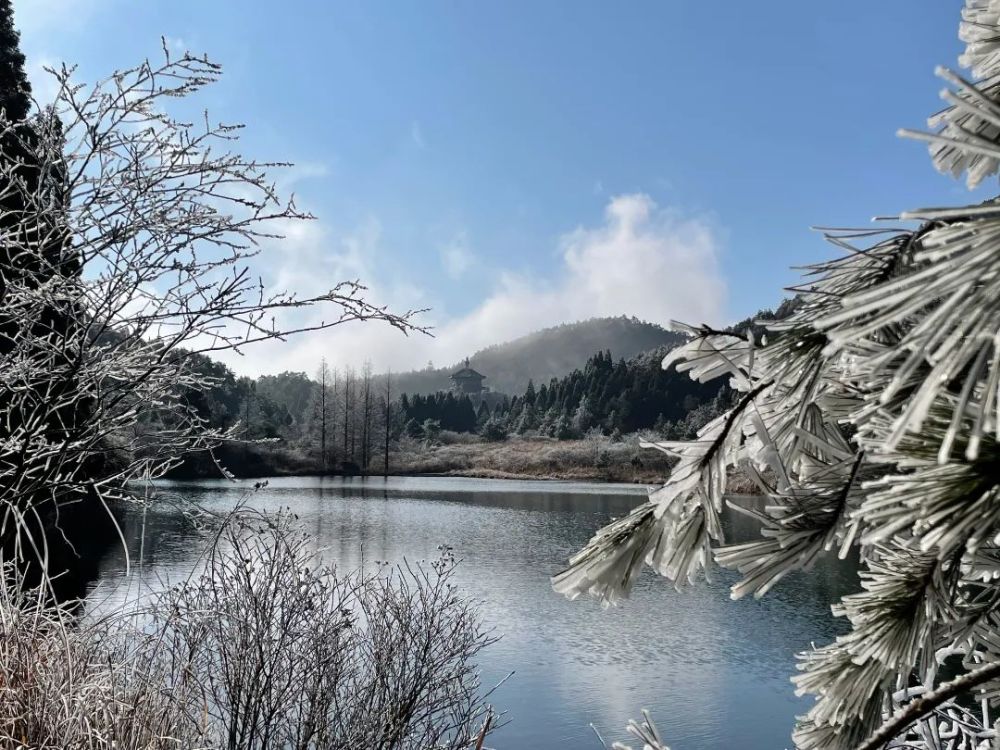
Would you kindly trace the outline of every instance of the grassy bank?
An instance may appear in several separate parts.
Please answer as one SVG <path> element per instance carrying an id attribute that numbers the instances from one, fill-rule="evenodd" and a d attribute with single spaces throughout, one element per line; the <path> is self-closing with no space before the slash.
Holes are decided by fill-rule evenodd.
<path id="1" fill-rule="evenodd" d="M 665 483 L 674 462 L 659 450 L 640 448 L 638 434 L 618 439 L 594 435 L 583 439 L 565 440 L 536 436 L 515 436 L 500 442 L 487 441 L 476 434 L 445 432 L 432 441 L 405 437 L 390 450 L 390 474 L 400 476 L 455 476 L 504 479 L 530 479 L 659 484 Z M 335 463 L 324 469 L 317 457 L 282 445 L 236 445 L 223 447 L 215 452 L 221 464 L 238 478 L 261 478 L 282 476 L 383 474 L 383 456 L 375 451 L 367 472 L 355 464 Z M 220 469 L 207 454 L 195 454 L 168 476 L 177 479 L 218 478 Z M 745 477 L 731 477 L 737 484 L 732 491 L 753 494 L 756 490 Z"/>
<path id="2" fill-rule="evenodd" d="M 390 456 L 390 473 L 398 475 L 444 475 L 492 478 L 519 478 L 622 482 L 654 484 L 663 482 L 670 473 L 670 460 L 658 451 L 640 448 L 636 438 L 613 441 L 609 438 L 592 438 L 577 440 L 559 440 L 541 437 L 516 437 L 500 442 L 486 442 L 475 436 L 445 434 L 440 441 L 431 444 L 416 440 L 405 440 Z"/>

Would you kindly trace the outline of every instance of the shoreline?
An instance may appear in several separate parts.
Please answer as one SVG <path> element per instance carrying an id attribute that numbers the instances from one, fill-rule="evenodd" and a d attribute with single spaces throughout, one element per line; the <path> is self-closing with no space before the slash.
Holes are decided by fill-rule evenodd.
<path id="1" fill-rule="evenodd" d="M 616 478 L 601 474 L 592 474 L 572 472 L 538 473 L 520 473 L 481 468 L 482 469 L 471 468 L 467 469 L 458 469 L 445 472 L 410 472 L 390 471 L 388 477 L 414 477 L 461 478 L 560 482 L 588 482 L 598 484 L 662 485 L 666 479 L 636 477 L 628 479 Z M 377 473 L 357 476 L 381 477 L 386 475 Z"/>
<path id="2" fill-rule="evenodd" d="M 325 471 L 310 460 L 286 461 L 281 451 L 261 451 L 251 460 L 228 469 L 240 480 L 263 480 L 287 477 L 317 476 L 334 477 L 430 477 L 618 484 L 653 487 L 663 485 L 669 478 L 674 461 L 658 451 L 641 448 L 636 440 L 589 439 L 561 441 L 548 438 L 528 437 L 492 443 L 478 440 L 464 439 L 432 444 L 407 439 L 389 454 L 389 473 L 382 471 L 381 461 L 369 472 L 337 469 Z M 219 478 L 218 468 L 213 464 L 191 462 L 186 468 L 171 473 L 166 479 L 185 481 Z M 730 477 L 731 491 L 743 494 L 757 494 L 758 490 L 745 472 L 733 471 Z"/>
<path id="3" fill-rule="evenodd" d="M 621 479 L 599 474 L 584 474 L 572 472 L 539 474 L 506 472 L 496 470 L 471 468 L 466 470 L 459 469 L 443 472 L 423 472 L 391 470 L 388 474 L 380 471 L 365 473 L 346 473 L 334 471 L 307 470 L 276 472 L 265 474 L 246 474 L 234 475 L 237 480 L 264 480 L 291 477 L 306 477 L 310 476 L 352 478 L 412 477 L 490 479 L 520 481 L 586 482 L 604 484 L 662 485 L 666 479 L 646 479 L 639 477 L 631 479 Z M 222 478 L 217 474 L 177 473 L 164 478 L 173 481 L 193 481 Z"/>
<path id="4" fill-rule="evenodd" d="M 494 442 L 459 438 L 435 444 L 412 440 L 405 441 L 390 456 L 390 474 L 420 476 L 459 476 L 488 479 L 521 479 L 655 485 L 664 483 L 669 475 L 673 461 L 659 451 L 640 448 L 638 440 L 584 439 L 559 441 L 551 438 L 531 437 Z"/>

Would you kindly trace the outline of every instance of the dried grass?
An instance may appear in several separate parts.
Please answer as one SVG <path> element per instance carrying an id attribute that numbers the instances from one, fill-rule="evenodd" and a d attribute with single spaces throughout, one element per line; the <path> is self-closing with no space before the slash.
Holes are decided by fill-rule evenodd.
<path id="1" fill-rule="evenodd" d="M 493 712 L 485 700 L 473 659 L 496 639 L 479 624 L 475 603 L 460 597 L 450 580 L 455 561 L 446 555 L 427 568 L 404 566 L 343 574 L 319 564 L 310 539 L 295 529 L 290 517 L 241 512 L 230 517 L 219 530 L 198 574 L 137 607 L 98 618 L 79 618 L 67 608 L 49 606 L 37 591 L 25 596 L 8 587 L 0 595 L 0 746 L 17 748 L 152 749 L 200 748 L 324 750 L 330 748 L 467 748 L 476 744 Z"/>

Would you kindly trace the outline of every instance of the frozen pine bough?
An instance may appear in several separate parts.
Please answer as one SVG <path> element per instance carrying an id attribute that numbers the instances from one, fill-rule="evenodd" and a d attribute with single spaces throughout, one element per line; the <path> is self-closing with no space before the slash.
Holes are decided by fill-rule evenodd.
<path id="1" fill-rule="evenodd" d="M 791 571 L 808 569 L 818 558 L 859 548 L 861 591 L 834 604 L 834 612 L 850 623 L 848 634 L 799 655 L 796 691 L 816 701 L 792 731 L 795 746 L 804 750 L 899 748 L 996 748 L 1000 687 L 1000 370 L 1000 200 L 974 205 L 913 210 L 895 218 L 913 228 L 825 232 L 842 255 L 808 268 L 789 317 L 768 323 L 765 337 L 686 326 L 691 340 L 665 358 L 664 367 L 676 367 L 700 381 L 726 377 L 738 394 L 732 409 L 704 427 L 694 441 L 649 444 L 678 459 L 670 480 L 628 516 L 603 528 L 553 581 L 556 590 L 571 598 L 586 594 L 612 605 L 627 596 L 643 563 L 681 587 L 707 575 L 716 564 L 742 573 L 731 594 L 762 596 Z M 941 69 L 946 108 L 930 119 L 931 132 L 900 131 L 928 143 L 935 167 L 975 185 L 997 172 L 1000 161 L 1000 0 L 967 0 L 959 32 L 968 47 L 961 60 L 971 77 Z M 728 545 L 721 523 L 728 473 L 736 467 L 749 474 L 766 498 L 763 511 L 753 512 L 762 526 L 759 540 Z M 650 719 L 629 729 L 648 748 L 666 748 Z"/>

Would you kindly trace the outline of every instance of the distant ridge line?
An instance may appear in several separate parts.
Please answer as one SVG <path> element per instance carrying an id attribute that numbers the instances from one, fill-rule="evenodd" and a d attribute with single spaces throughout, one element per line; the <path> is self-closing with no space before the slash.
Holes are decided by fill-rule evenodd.
<path id="1" fill-rule="evenodd" d="M 545 328 L 508 341 L 491 345 L 468 355 L 472 367 L 487 377 L 487 383 L 492 390 L 509 394 L 522 393 L 530 380 L 538 384 L 564 376 L 576 369 L 584 367 L 588 359 L 598 352 L 610 350 L 614 359 L 630 359 L 644 352 L 664 347 L 676 346 L 684 337 L 660 325 L 625 316 L 613 317 L 599 317 Z M 445 366 L 394 374 L 394 389 L 400 392 L 428 394 L 451 387 L 450 375 L 464 365 L 464 356 L 461 361 Z"/>

